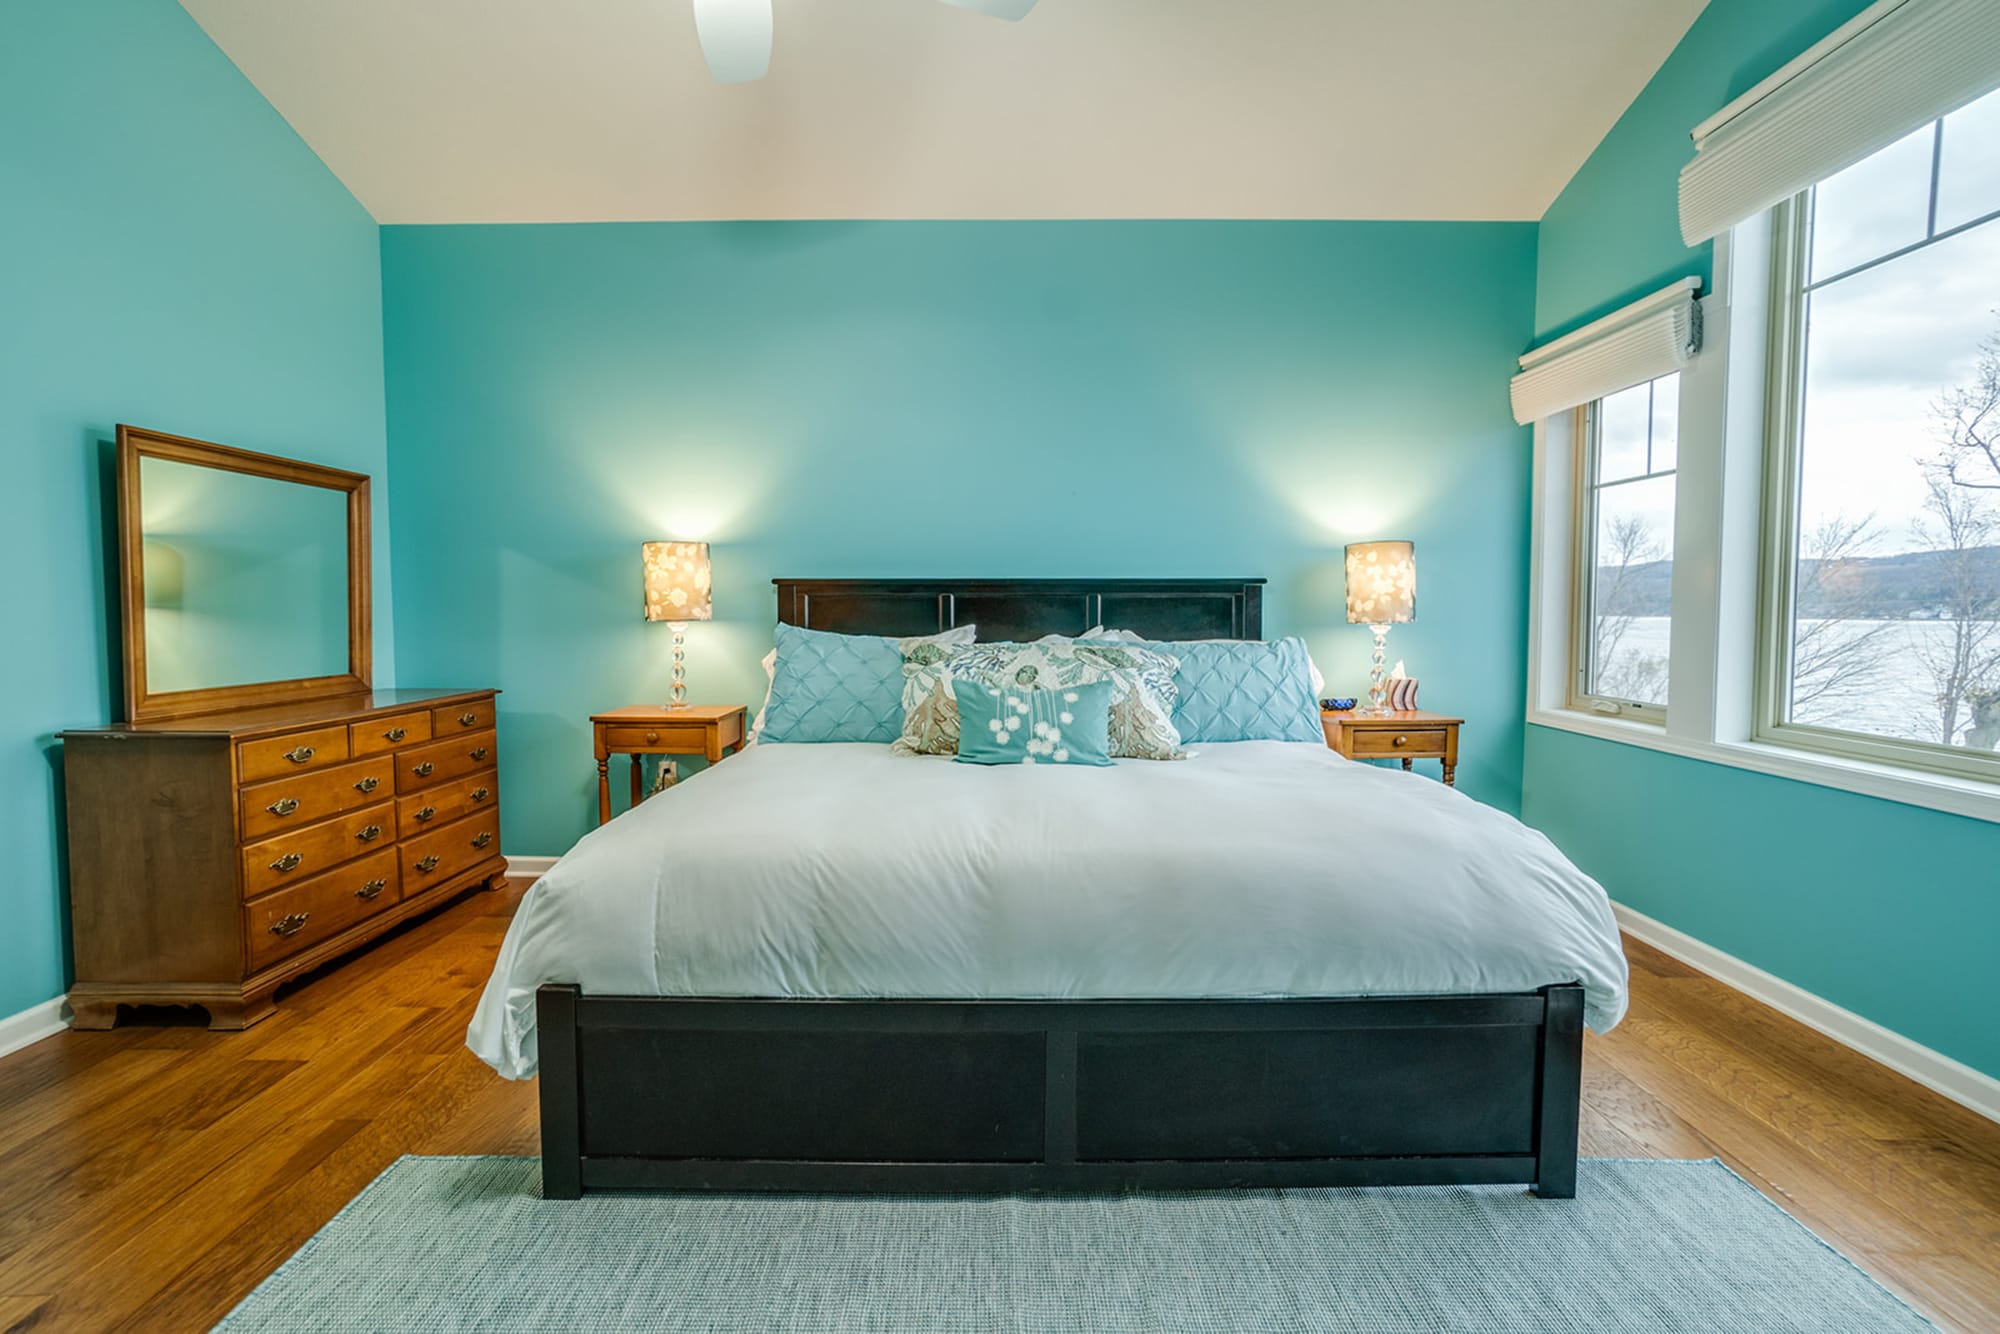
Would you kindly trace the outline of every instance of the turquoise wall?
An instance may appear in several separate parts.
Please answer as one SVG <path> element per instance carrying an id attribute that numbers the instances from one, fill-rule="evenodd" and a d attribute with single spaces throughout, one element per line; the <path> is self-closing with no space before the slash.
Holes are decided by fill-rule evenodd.
<path id="1" fill-rule="evenodd" d="M 115 578 L 104 444 L 123 421 L 384 474 L 378 231 L 375 223 L 179 6 L 168 0 L 13 0 L 0 7 L 0 443 L 7 479 L 0 491 L 0 567 L 9 571 L 6 626 L 11 643 L 0 674 L 0 839 L 13 865 L 0 884 L 0 1018 L 60 995 L 67 982 L 66 900 L 61 860 L 59 728 L 102 725 L 118 717 Z M 385 488 L 376 489 L 377 661 L 393 663 Z"/>
<path id="2" fill-rule="evenodd" d="M 1711 278 L 1710 244 L 1688 249 L 1680 239 L 1677 174 L 1694 153 L 1691 129 L 1868 5 L 1873 0 L 1711 0 L 1676 48 L 1549 208 L 1541 221 L 1537 270 L 1537 338 L 1556 336 L 1692 273 Z"/>
<path id="3" fill-rule="evenodd" d="M 1523 774 L 1523 813 L 1623 903 L 1991 1075 L 2000 1075 L 2000 1030 L 1995 1030 L 1992 955 L 2000 927 L 1990 868 L 2000 863 L 2000 826 L 1538 727 L 1529 727 Z M 1676 204 L 1678 170 L 1691 154 L 1691 127 L 1863 8 L 1866 0 L 1713 0 L 1683 41 L 1550 209 L 1539 237 L 1536 327 L 1558 333 L 1690 272 L 1708 273 L 1708 246 L 1691 252 L 1680 244 Z"/>
<path id="4" fill-rule="evenodd" d="M 711 703 L 761 700 L 778 576 L 1268 575 L 1267 634 L 1306 634 L 1335 688 L 1353 692 L 1366 676 L 1367 632 L 1342 623 L 1341 544 L 1358 538 L 1412 537 L 1418 546 L 1421 622 L 1396 629 L 1391 647 L 1424 682 L 1424 701 L 1467 716 L 1461 784 L 1477 797 L 1517 809 L 1524 654 L 1528 437 L 1509 417 L 1505 380 L 1531 329 L 1533 224 L 832 222 L 384 228 L 383 272 L 401 681 L 501 686 L 507 852 L 559 854 L 595 821 L 591 712 L 664 697 L 669 632 L 640 620 L 638 544 L 656 537 L 712 542 L 718 620 L 690 629 L 690 698 Z"/>

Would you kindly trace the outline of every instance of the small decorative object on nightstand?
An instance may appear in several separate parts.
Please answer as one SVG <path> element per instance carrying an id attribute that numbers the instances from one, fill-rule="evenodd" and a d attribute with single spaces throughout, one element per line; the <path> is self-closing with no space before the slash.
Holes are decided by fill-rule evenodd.
<path id="1" fill-rule="evenodd" d="M 599 785 L 599 824 L 611 819 L 609 760 L 613 754 L 630 755 L 632 762 L 631 795 L 635 807 L 644 797 L 643 760 L 646 755 L 703 755 L 712 763 L 741 748 L 745 739 L 745 706 L 682 706 L 678 708 L 649 705 L 623 708 L 592 716 Z"/>
<path id="2" fill-rule="evenodd" d="M 1346 618 L 1349 623 L 1369 625 L 1374 637 L 1367 714 L 1379 717 L 1386 713 L 1383 698 L 1387 633 L 1391 624 L 1414 622 L 1416 585 L 1413 543 L 1406 541 L 1379 541 L 1347 545 L 1345 550 Z"/>
<path id="3" fill-rule="evenodd" d="M 648 622 L 667 622 L 673 634 L 671 698 L 666 708 L 685 709 L 685 624 L 691 620 L 707 621 L 712 618 L 711 567 L 707 543 L 656 541 L 643 544 L 644 616 Z"/>
<path id="4" fill-rule="evenodd" d="M 1404 770 L 1410 770 L 1414 759 L 1438 759 L 1441 763 L 1444 784 L 1454 787 L 1461 719 L 1415 709 L 1372 714 L 1364 711 L 1322 710 L 1322 721 L 1329 746 L 1348 759 L 1373 759 L 1400 758 Z"/>

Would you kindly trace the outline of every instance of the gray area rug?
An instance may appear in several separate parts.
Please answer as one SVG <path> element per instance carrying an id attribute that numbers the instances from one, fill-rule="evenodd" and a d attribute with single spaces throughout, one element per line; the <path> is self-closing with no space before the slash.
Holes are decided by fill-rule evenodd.
<path id="1" fill-rule="evenodd" d="M 621 1196 L 542 1202 L 536 1159 L 405 1157 L 386 1171 L 217 1327 L 235 1334 L 257 1331 L 796 1331 L 800 1334 L 1092 1331 L 1668 1331 L 1902 1331 L 1933 1327 L 1717 1161 L 1585 1160 L 1575 1201 L 1541 1201 L 1514 1187 L 1342 1189 L 1070 1198 L 871 1198 L 810 1196 Z"/>

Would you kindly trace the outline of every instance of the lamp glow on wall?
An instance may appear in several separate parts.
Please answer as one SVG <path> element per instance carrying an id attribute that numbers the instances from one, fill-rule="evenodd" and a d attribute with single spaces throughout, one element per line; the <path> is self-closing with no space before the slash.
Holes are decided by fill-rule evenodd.
<path id="1" fill-rule="evenodd" d="M 1415 621 L 1416 579 L 1413 542 L 1406 541 L 1380 541 L 1349 544 L 1345 550 L 1346 594 L 1346 618 L 1350 624 L 1367 624 L 1373 632 L 1374 640 L 1367 713 L 1377 715 L 1389 712 L 1383 707 L 1386 641 L 1390 625 Z"/>
<path id="2" fill-rule="evenodd" d="M 687 622 L 712 620 L 711 568 L 708 544 L 699 542 L 654 541 L 643 544 L 644 619 L 649 622 L 667 622 L 673 634 L 671 698 L 666 708 L 687 708 L 685 684 L 685 634 Z"/>

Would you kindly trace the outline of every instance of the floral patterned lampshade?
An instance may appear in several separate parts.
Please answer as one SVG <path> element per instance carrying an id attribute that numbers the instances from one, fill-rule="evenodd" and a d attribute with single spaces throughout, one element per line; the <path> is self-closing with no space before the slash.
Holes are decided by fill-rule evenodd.
<path id="1" fill-rule="evenodd" d="M 699 542 L 654 541 L 643 544 L 644 598 L 644 617 L 647 621 L 668 622 L 705 621 L 712 619 L 711 570 L 708 544 Z"/>
<path id="2" fill-rule="evenodd" d="M 1349 623 L 1379 625 L 1414 622 L 1415 616 L 1416 578 L 1412 541 L 1378 541 L 1347 545 L 1345 556 L 1346 584 L 1346 618 Z"/>

